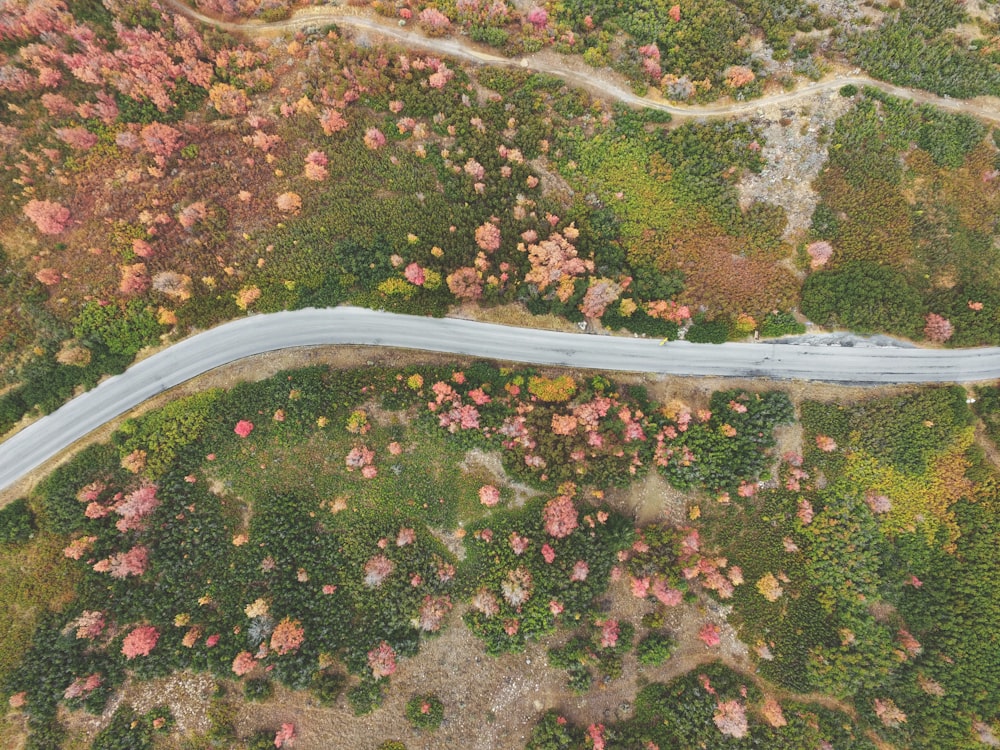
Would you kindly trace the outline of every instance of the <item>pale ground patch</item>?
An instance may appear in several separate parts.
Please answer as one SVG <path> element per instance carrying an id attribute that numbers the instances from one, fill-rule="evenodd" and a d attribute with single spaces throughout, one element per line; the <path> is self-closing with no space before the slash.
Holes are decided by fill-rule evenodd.
<path id="1" fill-rule="evenodd" d="M 672 487 L 655 469 L 640 480 L 634 482 L 625 488 L 617 488 L 606 491 L 606 499 L 611 506 L 625 515 L 632 518 L 637 525 L 645 525 L 650 523 L 665 522 L 675 525 L 682 525 L 686 522 L 688 504 L 696 496 L 692 493 L 682 492 Z"/>
<path id="2" fill-rule="evenodd" d="M 575 722 L 614 721 L 630 716 L 636 692 L 644 682 L 669 680 L 716 658 L 740 670 L 752 670 L 747 651 L 714 603 L 683 604 L 667 610 L 666 627 L 680 642 L 674 655 L 659 668 L 642 667 L 632 654 L 627 655 L 621 678 L 594 686 L 587 694 L 575 695 L 566 686 L 566 672 L 548 667 L 546 648 L 563 642 L 569 633 L 563 630 L 539 643 L 530 643 L 523 653 L 491 657 L 461 621 L 458 611 L 451 613 L 445 632 L 424 642 L 417 657 L 400 660 L 381 708 L 366 717 L 355 717 L 343 695 L 334 707 L 318 706 L 308 693 L 277 688 L 274 698 L 262 704 L 246 703 L 239 706 L 237 724 L 240 735 L 292 721 L 298 734 L 296 750 L 327 750 L 334 747 L 355 750 L 374 750 L 386 739 L 402 740 L 410 750 L 514 750 L 523 747 L 535 722 L 547 709 L 555 709 Z M 186 672 L 150 682 L 129 682 L 100 718 L 74 713 L 73 727 L 90 737 L 108 722 L 115 706 L 124 699 L 142 711 L 166 703 L 174 713 L 182 736 L 205 731 L 209 725 L 206 713 L 216 680 L 207 675 Z M 445 723 L 431 734 L 412 729 L 403 715 L 405 703 L 412 695 L 435 692 L 445 704 Z M 634 598 L 624 580 L 612 584 L 602 603 L 608 616 L 632 622 L 642 635 L 641 618 L 659 604 Z M 707 620 L 718 624 L 723 639 L 720 646 L 709 649 L 697 637 L 698 631 Z"/>
<path id="3" fill-rule="evenodd" d="M 783 106 L 762 103 L 750 121 L 761 127 L 764 142 L 761 154 L 767 163 L 759 174 L 748 173 L 738 184 L 741 204 L 745 207 L 755 200 L 766 201 L 783 207 L 789 219 L 783 238 L 793 243 L 803 239 L 809 227 L 818 196 L 811 186 L 827 161 L 827 148 L 824 134 L 832 133 L 834 121 L 854 105 L 852 100 L 842 97 L 836 92 L 815 95 L 808 100 Z"/>
<path id="4" fill-rule="evenodd" d="M 467 452 L 463 462 L 459 465 L 463 472 L 469 473 L 479 469 L 484 470 L 495 479 L 496 483 L 510 487 L 515 492 L 514 506 L 521 506 L 529 499 L 543 493 L 523 483 L 517 482 L 509 477 L 503 467 L 500 453 L 496 451 L 487 452 L 477 448 Z"/>

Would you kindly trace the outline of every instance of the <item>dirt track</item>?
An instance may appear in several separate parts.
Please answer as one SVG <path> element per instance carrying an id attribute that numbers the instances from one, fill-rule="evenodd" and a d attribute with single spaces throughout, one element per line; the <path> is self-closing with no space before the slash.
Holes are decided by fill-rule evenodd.
<path id="1" fill-rule="evenodd" d="M 353 7 L 329 6 L 304 8 L 297 11 L 287 20 L 269 23 L 253 21 L 229 22 L 210 17 L 192 9 L 179 0 L 161 0 L 166 6 L 204 23 L 228 31 L 256 37 L 273 37 L 310 27 L 332 24 L 380 35 L 414 49 L 420 49 L 480 64 L 516 67 L 557 76 L 576 86 L 585 88 L 601 96 L 634 106 L 666 111 L 676 118 L 721 118 L 752 113 L 762 106 L 787 104 L 837 90 L 848 84 L 874 87 L 894 96 L 970 115 L 1000 125 L 1000 103 L 988 97 L 971 100 L 960 100 L 942 97 L 920 90 L 896 86 L 862 75 L 834 74 L 820 81 L 804 84 L 793 89 L 742 102 L 732 101 L 702 105 L 675 104 L 659 98 L 638 96 L 629 90 L 627 82 L 618 76 L 582 66 L 577 58 L 546 51 L 514 59 L 502 57 L 462 38 L 434 38 L 426 36 L 413 26 L 402 27 L 397 23 L 377 17 Z"/>

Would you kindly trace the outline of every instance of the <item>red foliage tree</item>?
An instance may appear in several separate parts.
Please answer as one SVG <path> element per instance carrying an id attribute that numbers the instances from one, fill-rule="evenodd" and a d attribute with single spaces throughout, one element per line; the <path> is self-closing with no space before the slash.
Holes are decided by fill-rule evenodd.
<path id="1" fill-rule="evenodd" d="M 124 265 L 120 267 L 121 279 L 119 288 L 122 293 L 128 295 L 141 294 L 148 290 L 151 284 L 151 280 L 148 274 L 146 263 L 138 263 Z"/>
<path id="2" fill-rule="evenodd" d="M 457 297 L 464 300 L 477 300 L 482 296 L 483 282 L 475 268 L 471 267 L 461 267 L 448 276 L 446 280 L 450 291 Z"/>
<path id="3" fill-rule="evenodd" d="M 78 126 L 77 127 L 57 128 L 53 130 L 57 137 L 72 148 L 78 150 L 85 151 L 91 148 L 98 142 L 98 137 L 84 127 Z"/>
<path id="4" fill-rule="evenodd" d="M 62 280 L 62 276 L 60 272 L 53 268 L 44 268 L 36 272 L 35 276 L 38 281 L 47 286 L 53 286 L 57 284 Z"/>
<path id="5" fill-rule="evenodd" d="M 337 110 L 329 109 L 324 109 L 319 117 L 321 126 L 325 134 L 329 136 L 346 129 L 349 125 L 346 119 Z"/>
<path id="6" fill-rule="evenodd" d="M 256 661 L 253 655 L 247 651 L 241 651 L 234 659 L 231 667 L 234 674 L 241 676 L 245 675 L 252 671 L 256 665 Z"/>
<path id="7" fill-rule="evenodd" d="M 744 706 L 736 700 L 718 701 L 716 711 L 713 717 L 714 722 L 722 734 L 739 739 L 745 737 L 748 731 L 748 723 Z"/>
<path id="8" fill-rule="evenodd" d="M 937 343 L 942 343 L 948 340 L 953 334 L 953 327 L 949 320 L 935 313 L 930 313 L 925 316 L 926 324 L 924 330 L 924 335 L 929 341 Z"/>
<path id="9" fill-rule="evenodd" d="M 496 225 L 491 222 L 486 222 L 475 229 L 475 240 L 478 246 L 483 250 L 487 252 L 494 252 L 500 247 L 501 241 L 501 235 L 500 230 Z"/>
<path id="10" fill-rule="evenodd" d="M 27 202 L 23 208 L 24 215 L 32 221 L 40 233 L 55 235 L 65 230 L 70 218 L 70 212 L 66 207 L 56 202 L 32 199 Z"/>
<path id="11" fill-rule="evenodd" d="M 125 638 L 122 645 L 121 652 L 126 658 L 130 660 L 139 656 L 147 656 L 156 645 L 160 635 L 158 629 L 152 626 L 139 626 L 131 631 Z"/>
<path id="12" fill-rule="evenodd" d="M 299 621 L 293 620 L 286 616 L 275 628 L 271 635 L 270 646 L 272 650 L 281 655 L 297 650 L 305 640 L 305 633 Z"/>
<path id="13" fill-rule="evenodd" d="M 368 652 L 367 656 L 368 660 L 368 664 L 376 681 L 392 675 L 396 670 L 396 654 L 393 648 L 387 642 L 382 641 L 378 646 Z"/>
<path id="14" fill-rule="evenodd" d="M 174 128 L 154 121 L 141 129 L 140 135 L 143 145 L 147 152 L 157 158 L 157 162 L 162 164 L 180 148 L 181 142 L 181 133 Z"/>
<path id="15" fill-rule="evenodd" d="M 235 434 L 242 438 L 246 438 L 253 431 L 254 427 L 253 423 L 246 420 L 239 420 L 234 428 Z"/>
<path id="16" fill-rule="evenodd" d="M 578 512 L 570 496 L 563 495 L 550 500 L 543 509 L 543 519 L 546 532 L 556 538 L 564 538 L 570 535 L 578 526 Z"/>

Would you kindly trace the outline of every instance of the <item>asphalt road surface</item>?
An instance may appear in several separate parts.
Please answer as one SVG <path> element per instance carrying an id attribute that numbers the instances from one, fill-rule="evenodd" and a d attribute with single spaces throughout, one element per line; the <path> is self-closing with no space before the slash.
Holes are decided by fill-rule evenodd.
<path id="1" fill-rule="evenodd" d="M 460 320 L 416 317 L 349 307 L 312 309 L 246 317 L 192 336 L 134 365 L 124 373 L 109 379 L 0 443 L 0 491 L 95 429 L 155 395 L 214 368 L 242 358 L 284 348 L 342 344 L 373 345 L 442 352 L 507 361 L 613 371 L 642 372 L 686 376 L 716 376 L 814 380 L 848 384 L 958 382 L 984 381 L 1000 377 L 1000 348 L 942 350 L 860 345 L 852 339 L 810 337 L 810 343 L 732 343 L 713 345 L 545 331 Z M 829 345 L 831 340 L 855 345 Z"/>

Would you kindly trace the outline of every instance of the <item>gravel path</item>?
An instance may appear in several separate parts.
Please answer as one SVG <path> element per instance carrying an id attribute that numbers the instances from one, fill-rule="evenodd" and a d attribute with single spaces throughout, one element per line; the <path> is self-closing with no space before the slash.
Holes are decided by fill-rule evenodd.
<path id="1" fill-rule="evenodd" d="M 228 31 L 260 37 L 272 37 L 307 28 L 333 24 L 379 34 L 412 48 L 483 64 L 517 67 L 557 76 L 572 84 L 633 106 L 665 111 L 677 118 L 719 118 L 756 113 L 760 108 L 771 105 L 785 106 L 821 94 L 834 91 L 847 84 L 876 87 L 891 95 L 921 103 L 929 103 L 946 110 L 957 111 L 994 123 L 1000 123 L 1000 107 L 995 100 L 987 97 L 971 100 L 960 100 L 942 97 L 920 90 L 896 86 L 862 75 L 833 74 L 822 80 L 798 86 L 794 89 L 743 102 L 725 101 L 703 105 L 674 104 L 659 98 L 639 96 L 631 92 L 625 80 L 615 80 L 601 71 L 581 66 L 577 57 L 555 54 L 547 51 L 514 59 L 502 57 L 462 38 L 430 38 L 413 26 L 400 27 L 398 23 L 377 17 L 355 7 L 331 6 L 308 7 L 297 11 L 287 20 L 267 23 L 256 21 L 227 22 L 212 18 L 192 9 L 179 0 L 161 0 L 165 5 L 200 21 Z"/>

